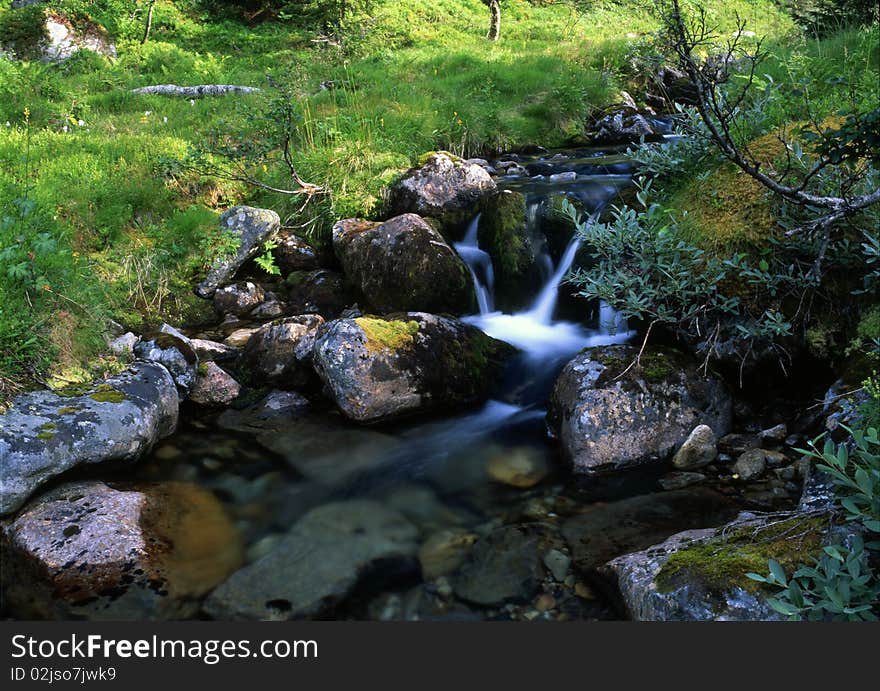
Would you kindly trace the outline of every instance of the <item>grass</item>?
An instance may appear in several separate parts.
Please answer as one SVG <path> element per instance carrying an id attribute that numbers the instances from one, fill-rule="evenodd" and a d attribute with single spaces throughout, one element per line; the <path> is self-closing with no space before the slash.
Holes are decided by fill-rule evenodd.
<path id="1" fill-rule="evenodd" d="M 378 0 L 369 16 L 356 17 L 340 46 L 329 43 L 308 27 L 275 21 L 252 26 L 209 14 L 196 2 L 157 2 L 151 40 L 141 46 L 142 18 L 120 0 L 63 0 L 47 6 L 103 24 L 117 41 L 118 59 L 112 60 L 84 52 L 60 66 L 0 59 L 0 220 L 0 338 L 0 399 L 51 374 L 85 380 L 95 371 L 86 365 L 102 352 L 108 319 L 135 330 L 148 330 L 163 320 L 181 323 L 198 319 L 205 312 L 190 290 L 222 241 L 216 220 L 220 210 L 244 202 L 276 209 L 284 218 L 296 210 L 297 202 L 224 181 L 182 172 L 168 163 L 203 145 L 210 131 L 237 132 L 257 142 L 266 123 L 256 116 L 272 102 L 266 76 L 291 87 L 298 97 L 295 162 L 303 178 L 332 190 L 310 208 L 313 235 L 322 237 L 337 218 L 380 215 L 385 187 L 427 150 L 443 149 L 466 157 L 528 144 L 559 145 L 578 133 L 586 120 L 615 99 L 650 50 L 650 38 L 659 25 L 650 2 L 592 2 L 582 7 L 511 0 L 505 4 L 501 40 L 495 45 L 484 40 L 489 13 L 480 0 Z M 770 0 L 709 1 L 709 14 L 726 31 L 732 30 L 736 11 L 749 20 L 749 27 L 790 51 L 776 68 L 808 74 L 827 58 L 833 66 L 856 37 L 848 35 L 813 44 L 799 36 L 792 21 Z M 259 95 L 190 101 L 128 93 L 134 87 L 171 82 L 179 84 L 234 83 L 264 87 Z M 270 162 L 261 173 L 269 184 L 289 185 L 284 167 Z M 8 24 L 13 11 L 0 6 L 0 27 Z"/>

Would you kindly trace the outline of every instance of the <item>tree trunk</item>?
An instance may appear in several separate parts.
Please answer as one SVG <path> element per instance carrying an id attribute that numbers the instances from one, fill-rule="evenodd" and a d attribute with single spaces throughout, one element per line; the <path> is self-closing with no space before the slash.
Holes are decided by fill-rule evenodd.
<path id="1" fill-rule="evenodd" d="M 488 4 L 490 11 L 490 27 L 486 38 L 491 41 L 497 41 L 500 36 L 501 15 L 500 0 L 489 0 Z"/>
<path id="2" fill-rule="evenodd" d="M 150 0 L 145 26 L 145 30 L 141 42 L 142 45 L 148 41 L 151 30 L 153 19 L 155 0 Z"/>

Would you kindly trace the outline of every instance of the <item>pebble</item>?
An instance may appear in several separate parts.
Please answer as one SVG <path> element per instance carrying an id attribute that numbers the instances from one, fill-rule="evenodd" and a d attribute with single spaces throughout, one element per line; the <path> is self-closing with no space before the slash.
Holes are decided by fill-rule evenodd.
<path id="1" fill-rule="evenodd" d="M 582 582 L 576 582 L 574 589 L 575 594 L 582 599 L 588 600 L 592 600 L 596 597 L 594 593 L 591 588 Z"/>
<path id="2" fill-rule="evenodd" d="M 556 605 L 556 601 L 552 594 L 544 593 L 537 598 L 535 602 L 535 608 L 540 612 L 544 612 L 553 609 Z"/>
<path id="3" fill-rule="evenodd" d="M 556 581 L 561 582 L 565 581 L 571 562 L 571 558 L 567 555 L 557 549 L 551 549 L 545 555 L 543 559 L 543 563 Z"/>
<path id="4" fill-rule="evenodd" d="M 487 472 L 491 479 L 497 482 L 522 489 L 533 487 L 543 480 L 549 473 L 549 467 L 543 455 L 537 450 L 525 447 L 501 450 L 492 456 L 487 463 Z"/>

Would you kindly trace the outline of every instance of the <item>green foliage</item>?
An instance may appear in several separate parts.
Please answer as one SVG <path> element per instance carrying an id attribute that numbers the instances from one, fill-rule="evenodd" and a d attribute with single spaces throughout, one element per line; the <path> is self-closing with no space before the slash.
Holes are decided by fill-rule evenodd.
<path id="1" fill-rule="evenodd" d="M 0 43 L 21 59 L 36 59 L 40 53 L 40 44 L 48 40 L 48 33 L 45 26 L 46 14 L 45 7 L 41 4 L 35 4 L 12 10 L 0 15 Z"/>
<path id="2" fill-rule="evenodd" d="M 799 24 L 816 33 L 827 33 L 843 25 L 874 22 L 878 20 L 878 4 L 873 0 L 783 0 L 783 4 Z"/>
<path id="3" fill-rule="evenodd" d="M 867 620 L 876 621 L 880 612 L 880 579 L 875 571 L 877 554 L 880 544 L 877 540 L 863 541 L 862 533 L 875 538 L 880 531 L 880 440 L 877 428 L 871 426 L 865 430 L 851 430 L 852 449 L 845 443 L 835 445 L 829 438 L 820 452 L 814 440 L 805 454 L 817 462 L 817 469 L 829 475 L 835 487 L 838 513 L 856 529 L 845 540 L 828 545 L 811 566 L 804 565 L 796 569 L 789 580 L 784 569 L 774 560 L 769 560 L 769 575 L 749 573 L 749 578 L 779 588 L 778 594 L 768 601 L 774 609 L 793 620 L 843 619 L 853 621 Z"/>

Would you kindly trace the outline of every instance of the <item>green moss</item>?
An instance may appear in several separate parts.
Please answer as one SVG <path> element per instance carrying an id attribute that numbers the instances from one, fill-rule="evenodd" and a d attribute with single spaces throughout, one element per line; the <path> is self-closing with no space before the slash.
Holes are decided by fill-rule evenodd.
<path id="1" fill-rule="evenodd" d="M 527 235 L 526 206 L 525 196 L 518 192 L 503 192 L 486 199 L 483 205 L 478 233 L 480 246 L 485 248 L 492 258 L 494 266 L 500 280 L 520 276 L 530 267 L 534 260 Z"/>
<path id="2" fill-rule="evenodd" d="M 793 518 L 757 532 L 747 527 L 736 530 L 723 537 L 718 537 L 679 550 L 671 555 L 654 580 L 659 592 L 669 592 L 685 584 L 696 584 L 713 593 L 721 593 L 735 587 L 752 592 L 758 592 L 763 585 L 746 577 L 748 572 L 767 573 L 768 559 L 774 559 L 789 573 L 800 564 L 807 563 L 820 551 L 824 533 L 828 526 L 827 519 L 815 517 L 809 519 Z"/>
<path id="3" fill-rule="evenodd" d="M 36 436 L 37 439 L 44 440 L 50 440 L 54 438 L 55 432 L 46 430 L 48 431 L 39 432 Z"/>
<path id="4" fill-rule="evenodd" d="M 39 429 L 46 431 L 52 430 L 56 430 L 58 426 L 54 423 L 48 422 L 43 424 L 42 424 Z"/>
<path id="5" fill-rule="evenodd" d="M 58 409 L 57 412 L 60 415 L 70 414 L 78 412 L 82 409 L 80 406 L 65 406 Z"/>
<path id="6" fill-rule="evenodd" d="M 444 150 L 440 150 L 436 151 L 429 151 L 424 153 L 418 158 L 417 165 L 419 167 L 424 166 L 431 157 L 437 154 L 444 154 L 450 158 L 454 162 L 458 163 L 463 162 L 463 158 Z"/>
<path id="7" fill-rule="evenodd" d="M 368 351 L 373 353 L 388 350 L 395 351 L 413 344 L 413 335 L 419 331 L 419 323 L 415 321 L 388 320 L 366 317 L 361 317 L 354 320 L 366 336 L 365 344 Z"/>
<path id="8" fill-rule="evenodd" d="M 198 374 L 205 377 L 208 373 L 208 364 L 205 362 L 200 362 L 197 369 Z"/>
<path id="9" fill-rule="evenodd" d="M 289 274 L 285 280 L 285 282 L 289 287 L 294 288 L 301 286 L 307 281 L 312 272 L 308 271 L 294 271 Z"/>
<path id="10" fill-rule="evenodd" d="M 90 395 L 90 398 L 97 402 L 120 403 L 127 400 L 127 396 L 119 391 L 112 389 L 97 392 Z"/>
<path id="11" fill-rule="evenodd" d="M 85 385 L 76 385 L 62 388 L 55 391 L 56 395 L 65 398 L 77 397 L 85 395 L 90 392 L 92 387 Z"/>

